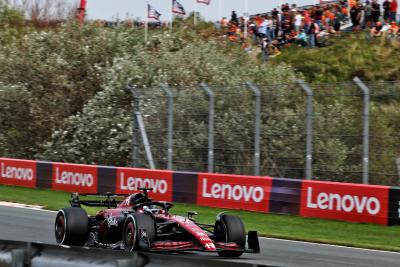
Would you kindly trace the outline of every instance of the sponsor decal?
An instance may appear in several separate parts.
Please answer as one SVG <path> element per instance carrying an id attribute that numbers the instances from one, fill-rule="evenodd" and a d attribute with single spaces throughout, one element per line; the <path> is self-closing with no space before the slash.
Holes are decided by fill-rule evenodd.
<path id="1" fill-rule="evenodd" d="M 269 199 L 271 188 L 272 178 L 268 177 L 261 177 L 215 174 L 199 173 L 198 186 L 197 204 L 214 207 L 240 209 L 244 209 L 256 211 L 269 212 Z"/>
<path id="2" fill-rule="evenodd" d="M 150 197 L 158 200 L 167 201 L 172 201 L 172 171 L 150 170 L 130 168 L 117 168 L 116 193 L 123 194 L 131 194 L 136 192 L 140 192 L 139 188 L 144 187 L 153 189 L 154 190 L 148 193 Z"/>
<path id="3" fill-rule="evenodd" d="M 57 163 L 53 163 L 52 180 L 53 181 L 52 186 L 53 189 L 58 190 L 70 192 L 91 193 L 97 193 L 97 166 L 83 165 L 71 164 Z"/>
<path id="4" fill-rule="evenodd" d="M 16 160 L 12 159 L 0 158 L 0 184 L 13 185 L 32 188 L 36 187 L 36 179 L 37 175 L 36 166 L 36 162 L 27 160 Z"/>
<path id="5" fill-rule="evenodd" d="M 118 226 L 118 222 L 116 218 L 111 215 L 109 215 L 109 218 L 108 216 L 107 221 L 108 227 L 114 226 Z"/>
<path id="6" fill-rule="evenodd" d="M 303 181 L 301 203 L 301 215 L 307 217 L 316 217 L 349 221 L 354 222 L 367 222 L 381 224 L 387 224 L 388 187 L 384 186 L 375 186 L 355 184 L 311 181 Z"/>

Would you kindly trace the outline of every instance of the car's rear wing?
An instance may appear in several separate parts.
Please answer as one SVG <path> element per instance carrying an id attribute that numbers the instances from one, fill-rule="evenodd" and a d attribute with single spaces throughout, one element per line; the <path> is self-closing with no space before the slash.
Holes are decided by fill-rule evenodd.
<path id="1" fill-rule="evenodd" d="M 110 193 L 100 194 L 86 194 L 72 193 L 71 196 L 71 200 L 69 201 L 72 207 L 81 207 L 81 205 L 92 207 L 105 207 L 109 208 L 113 207 L 116 208 L 118 204 L 122 202 L 124 200 L 116 200 L 116 198 L 128 197 L 130 195 L 126 194 L 114 194 Z M 82 200 L 81 201 L 80 196 L 89 196 L 94 197 L 107 198 L 104 200 Z"/>

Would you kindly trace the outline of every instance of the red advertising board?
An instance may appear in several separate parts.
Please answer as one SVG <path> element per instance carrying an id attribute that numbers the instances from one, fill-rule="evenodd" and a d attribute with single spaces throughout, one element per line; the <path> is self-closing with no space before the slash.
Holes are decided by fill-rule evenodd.
<path id="1" fill-rule="evenodd" d="M 211 174 L 207 173 L 199 173 L 198 175 L 197 204 L 205 206 L 224 208 L 249 210 L 252 211 L 269 212 L 269 201 L 272 183 L 272 178 L 268 177 L 241 176 L 235 175 Z"/>
<path id="2" fill-rule="evenodd" d="M 63 191 L 71 192 L 90 193 L 97 193 L 97 185 L 98 181 L 97 172 L 97 166 L 60 163 L 53 163 L 52 170 L 52 189 Z"/>
<path id="3" fill-rule="evenodd" d="M 36 179 L 37 175 L 36 166 L 36 161 L 0 158 L 0 184 L 11 185 L 26 187 L 32 188 L 36 187 Z"/>
<path id="4" fill-rule="evenodd" d="M 352 222 L 366 222 L 386 225 L 388 213 L 388 199 L 389 187 L 332 182 L 308 181 L 303 181 L 302 188 L 301 204 L 300 215 L 306 217 L 316 217 L 320 218 L 342 220 Z"/>
<path id="5" fill-rule="evenodd" d="M 138 188 L 142 187 L 153 188 L 153 192 L 149 192 L 149 196 L 157 200 L 166 201 L 172 201 L 173 181 L 172 177 L 173 173 L 172 171 L 150 170 L 146 169 L 126 168 L 117 168 L 116 193 L 121 194 L 130 194 L 135 192 L 139 192 Z"/>

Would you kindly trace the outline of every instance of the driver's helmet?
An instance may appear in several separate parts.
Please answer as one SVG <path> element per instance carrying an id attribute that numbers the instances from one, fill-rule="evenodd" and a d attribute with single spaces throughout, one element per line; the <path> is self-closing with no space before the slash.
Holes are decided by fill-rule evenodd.
<path id="1" fill-rule="evenodd" d="M 130 200 L 130 204 L 134 206 L 139 204 L 141 203 L 145 203 L 147 201 L 146 196 L 142 193 L 136 193 L 132 195 L 131 194 Z"/>

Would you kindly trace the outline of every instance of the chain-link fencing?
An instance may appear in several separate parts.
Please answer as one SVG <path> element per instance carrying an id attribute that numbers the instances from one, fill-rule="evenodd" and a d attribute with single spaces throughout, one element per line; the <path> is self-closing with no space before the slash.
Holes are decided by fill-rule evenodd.
<path id="1" fill-rule="evenodd" d="M 144 128 L 136 127 L 137 139 L 142 132 L 147 135 L 151 152 L 156 168 L 187 171 L 258 175 L 365 183 L 399 185 L 399 175 L 397 169 L 397 160 L 400 150 L 400 114 L 399 110 L 400 90 L 400 82 L 390 82 L 356 83 L 355 81 L 329 84 L 309 85 L 299 81 L 299 83 L 268 86 L 245 84 L 233 87 L 200 85 L 196 87 L 166 87 L 137 89 L 140 115 L 144 122 Z M 145 154 L 141 153 L 135 165 L 141 167 L 149 167 Z M 138 142 L 136 148 L 143 152 L 142 142 Z"/>

